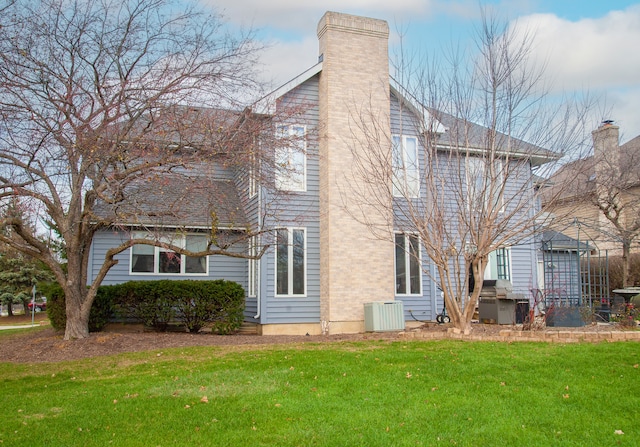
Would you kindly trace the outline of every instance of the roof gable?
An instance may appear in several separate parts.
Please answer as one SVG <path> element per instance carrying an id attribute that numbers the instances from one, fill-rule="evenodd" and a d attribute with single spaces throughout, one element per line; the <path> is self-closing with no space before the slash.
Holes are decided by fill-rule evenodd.
<path id="1" fill-rule="evenodd" d="M 259 100 L 254 106 L 254 112 L 260 114 L 274 114 L 276 111 L 276 100 L 294 89 L 318 74 L 322 71 L 322 62 L 319 62 L 289 81 Z"/>

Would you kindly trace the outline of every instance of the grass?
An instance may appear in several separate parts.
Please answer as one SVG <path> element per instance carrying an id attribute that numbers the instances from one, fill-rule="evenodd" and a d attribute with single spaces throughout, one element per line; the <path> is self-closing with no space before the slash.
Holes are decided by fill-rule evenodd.
<path id="1" fill-rule="evenodd" d="M 432 342 L 372 342 L 236 348 L 206 347 L 139 353 L 52 364 L 0 364 L 0 444 L 15 446 L 188 446 L 211 445 L 240 446 L 442 446 L 640 445 L 640 343 L 571 344 L 497 343 L 444 341 Z"/>

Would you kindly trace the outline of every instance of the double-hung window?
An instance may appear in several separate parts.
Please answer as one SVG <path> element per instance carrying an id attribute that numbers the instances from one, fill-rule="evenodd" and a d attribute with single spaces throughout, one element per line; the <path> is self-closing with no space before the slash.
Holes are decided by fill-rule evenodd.
<path id="1" fill-rule="evenodd" d="M 392 150 L 393 186 L 393 195 L 396 197 L 415 198 L 419 196 L 420 184 L 418 149 L 418 139 L 414 136 L 407 136 L 393 135 L 392 140 L 393 146 Z"/>
<path id="2" fill-rule="evenodd" d="M 282 125 L 277 127 L 277 135 L 280 146 L 276 150 L 276 173 L 275 180 L 277 189 L 287 191 L 306 191 L 306 130 L 305 126 L 299 125 Z"/>
<path id="3" fill-rule="evenodd" d="M 465 169 L 466 171 L 467 197 L 470 212 L 474 213 L 478 213 L 485 208 L 486 187 L 485 186 L 485 163 L 483 159 L 478 157 L 467 157 Z"/>
<path id="4" fill-rule="evenodd" d="M 421 271 L 420 248 L 419 237 L 415 235 L 405 234 L 395 234 L 395 261 L 396 295 L 421 295 Z"/>
<path id="5" fill-rule="evenodd" d="M 182 275 L 208 275 L 208 270 L 207 256 L 197 257 L 186 256 L 164 248 L 143 244 L 136 244 L 131 249 L 130 274 Z M 159 242 L 170 244 L 194 252 L 205 251 L 207 246 L 207 236 L 198 234 L 188 234 L 184 235 L 163 235 L 159 236 Z M 142 232 L 132 234 L 133 239 L 155 239 L 152 235 Z"/>
<path id="6" fill-rule="evenodd" d="M 496 208 L 500 212 L 504 212 L 504 179 L 503 164 L 502 160 L 494 160 L 493 165 L 495 169 L 491 172 L 485 159 L 469 155 L 466 159 L 465 171 L 466 169 L 467 198 L 469 206 L 469 210 L 473 213 L 478 213 L 483 210 L 493 212 Z"/>
<path id="7" fill-rule="evenodd" d="M 289 296 L 306 295 L 306 237 L 304 229 L 294 228 L 277 229 L 276 240 L 276 295 L 283 296 Z"/>

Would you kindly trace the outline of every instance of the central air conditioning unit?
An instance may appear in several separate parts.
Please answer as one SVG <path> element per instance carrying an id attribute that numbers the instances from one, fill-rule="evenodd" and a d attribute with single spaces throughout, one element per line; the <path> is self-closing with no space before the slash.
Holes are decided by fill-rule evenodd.
<path id="1" fill-rule="evenodd" d="M 402 301 L 390 301 L 388 302 L 373 302 L 364 304 L 365 324 L 365 331 L 369 332 L 396 331 L 401 331 L 405 329 L 405 321 Z"/>

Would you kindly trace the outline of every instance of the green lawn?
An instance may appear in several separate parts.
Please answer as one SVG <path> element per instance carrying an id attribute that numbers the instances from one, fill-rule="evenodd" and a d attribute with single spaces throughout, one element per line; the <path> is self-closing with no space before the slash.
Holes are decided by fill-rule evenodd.
<path id="1" fill-rule="evenodd" d="M 0 445 L 13 446 L 427 446 L 435 445 L 482 446 L 587 446 L 640 445 L 640 343 L 571 344 L 455 342 L 375 342 L 316 344 L 251 348 L 194 348 L 130 354 L 66 363 L 21 365 L 0 363 Z"/>

